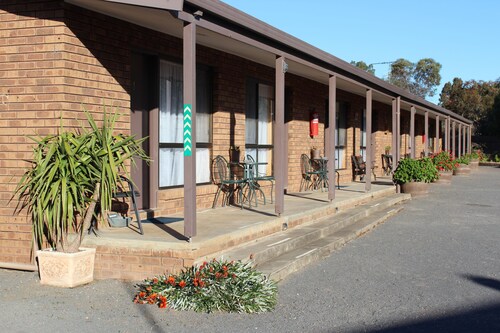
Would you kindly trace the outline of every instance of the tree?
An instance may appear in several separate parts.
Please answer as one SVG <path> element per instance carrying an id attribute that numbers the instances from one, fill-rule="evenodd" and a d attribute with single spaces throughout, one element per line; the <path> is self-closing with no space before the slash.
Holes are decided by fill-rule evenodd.
<path id="1" fill-rule="evenodd" d="M 373 64 L 368 65 L 363 61 L 351 61 L 350 64 L 355 66 L 373 75 L 375 75 L 375 70 L 373 66 Z"/>
<path id="2" fill-rule="evenodd" d="M 500 79 L 496 81 L 480 81 L 470 80 L 465 82 L 459 78 L 454 78 L 453 82 L 449 82 L 445 84 L 440 95 L 440 105 L 448 109 L 473 121 L 476 134 L 494 134 L 497 126 L 493 126 L 497 121 L 498 116 L 496 110 L 500 97 Z"/>
<path id="3" fill-rule="evenodd" d="M 427 96 L 434 96 L 437 86 L 439 86 L 441 79 L 440 72 L 442 65 L 431 58 L 426 58 L 419 60 L 416 64 L 402 58 L 400 58 L 391 64 L 390 72 L 387 81 L 414 94 L 423 98 Z"/>

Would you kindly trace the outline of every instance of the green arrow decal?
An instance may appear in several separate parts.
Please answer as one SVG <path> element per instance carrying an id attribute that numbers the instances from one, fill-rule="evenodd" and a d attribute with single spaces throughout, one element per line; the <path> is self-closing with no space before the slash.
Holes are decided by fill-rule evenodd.
<path id="1" fill-rule="evenodd" d="M 192 156 L 192 105 L 190 104 L 184 104 L 184 137 L 183 135 L 184 141 L 184 156 Z"/>

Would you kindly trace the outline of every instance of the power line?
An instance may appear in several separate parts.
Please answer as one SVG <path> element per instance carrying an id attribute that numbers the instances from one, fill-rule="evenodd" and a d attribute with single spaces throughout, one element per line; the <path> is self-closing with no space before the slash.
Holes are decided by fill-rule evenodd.
<path id="1" fill-rule="evenodd" d="M 383 62 L 373 63 L 369 64 L 369 66 L 373 65 L 384 64 L 391 64 L 396 62 L 394 61 L 386 61 L 388 62 Z"/>

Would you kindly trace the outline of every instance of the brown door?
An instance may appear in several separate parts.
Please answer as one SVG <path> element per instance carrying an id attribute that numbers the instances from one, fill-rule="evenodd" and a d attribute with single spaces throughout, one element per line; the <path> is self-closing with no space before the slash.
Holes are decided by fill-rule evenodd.
<path id="1" fill-rule="evenodd" d="M 156 109 L 157 99 L 157 57 L 138 53 L 132 53 L 131 110 L 131 132 L 136 138 L 140 138 L 150 136 L 149 122 L 151 110 Z M 151 207 L 150 198 L 150 167 L 143 161 L 136 160 L 137 167 L 132 167 L 131 176 L 140 194 L 138 198 L 137 203 L 139 209 L 146 209 Z M 149 139 L 143 143 L 143 148 L 149 156 L 150 154 L 149 148 Z"/>

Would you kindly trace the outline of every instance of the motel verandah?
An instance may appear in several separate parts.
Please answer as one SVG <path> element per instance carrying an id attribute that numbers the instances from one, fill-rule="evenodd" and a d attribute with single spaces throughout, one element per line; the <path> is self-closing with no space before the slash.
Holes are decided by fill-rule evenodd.
<path id="1" fill-rule="evenodd" d="M 148 136 L 144 147 L 153 160 L 150 165 L 142 163 L 132 170 L 132 177 L 140 194 L 138 206 L 150 218 L 182 214 L 184 221 L 184 236 L 189 239 L 197 236 L 197 212 L 212 207 L 217 188 L 213 183 L 212 161 L 219 154 L 231 160 L 230 151 L 240 151 L 240 160 L 250 155 L 260 164 L 258 172 L 275 177 L 275 187 L 265 184 L 261 187 L 268 198 L 272 189 L 276 216 L 285 213 L 284 194 L 299 192 L 302 177 L 300 157 L 315 148 L 328 160 L 328 175 L 339 173 L 341 185 L 353 179 L 351 156 L 362 155 L 368 171 L 373 164 L 376 175 L 382 175 L 382 156 L 388 146 L 395 160 L 406 155 L 418 157 L 442 150 L 453 150 L 458 156 L 471 150 L 471 121 L 398 88 L 335 57 L 219 1 L 91 0 L 5 0 L 0 6 L 0 177 L 0 262 L 27 264 L 32 262 L 32 239 L 30 222 L 25 215 L 14 215 L 15 202 L 10 200 L 20 176 L 28 165 L 32 144 L 28 136 L 46 135 L 58 131 L 61 116 L 65 127 L 75 127 L 85 118 L 83 110 L 90 110 L 98 119 L 106 107 L 121 112 L 119 130 L 141 137 Z M 192 156 L 185 155 L 185 105 L 192 110 Z M 311 119 L 318 119 L 318 135 L 311 135 Z M 372 176 L 368 172 L 365 178 L 365 191 L 370 191 Z M 330 186 L 326 195 L 329 200 L 335 199 L 335 186 Z"/>

